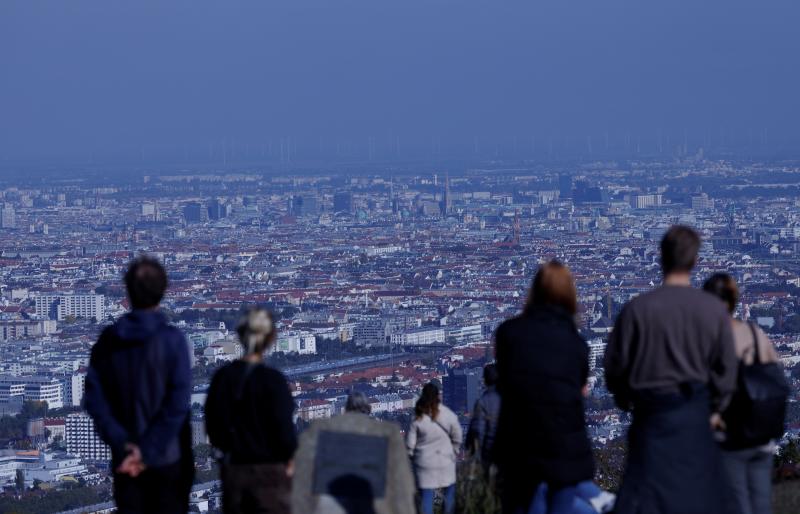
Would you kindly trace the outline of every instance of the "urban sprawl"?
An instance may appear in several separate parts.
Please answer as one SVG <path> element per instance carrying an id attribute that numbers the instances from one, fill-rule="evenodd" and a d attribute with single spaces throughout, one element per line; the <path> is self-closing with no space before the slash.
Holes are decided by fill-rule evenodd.
<path id="1" fill-rule="evenodd" d="M 667 227 L 677 223 L 694 226 L 704 238 L 695 284 L 720 270 L 732 274 L 743 291 L 738 316 L 757 322 L 773 340 L 796 392 L 800 366 L 800 167 L 785 164 L 705 160 L 701 154 L 668 161 L 604 162 L 560 167 L 487 165 L 485 169 L 383 169 L 292 174 L 243 170 L 236 172 L 131 172 L 120 177 L 92 174 L 25 178 L 0 190 L 0 485 L 8 491 L 26 489 L 98 488 L 109 484 L 109 451 L 95 433 L 92 420 L 81 408 L 89 353 L 101 330 L 129 308 L 121 277 L 131 259 L 143 252 L 164 262 L 171 280 L 163 308 L 171 321 L 185 333 L 193 356 L 192 428 L 199 478 L 191 499 L 198 511 L 218 508 L 220 495 L 204 428 L 203 407 L 210 378 L 218 367 L 242 355 L 234 329 L 244 306 L 263 305 L 275 313 L 279 335 L 270 361 L 288 377 L 296 403 L 296 423 L 300 431 L 313 420 L 340 414 L 349 391 L 365 392 L 376 416 L 408 426 L 419 389 L 432 378 L 442 380 L 445 402 L 465 423 L 481 390 L 481 367 L 493 359 L 492 335 L 498 324 L 520 312 L 532 277 L 539 265 L 555 258 L 567 264 L 576 277 L 580 307 L 578 325 L 591 350 L 587 424 L 598 448 L 623 436 L 629 418 L 615 407 L 603 383 L 602 362 L 607 337 L 623 304 L 661 282 L 657 243 Z M 795 392 L 790 399 L 787 439 L 800 430 Z"/>

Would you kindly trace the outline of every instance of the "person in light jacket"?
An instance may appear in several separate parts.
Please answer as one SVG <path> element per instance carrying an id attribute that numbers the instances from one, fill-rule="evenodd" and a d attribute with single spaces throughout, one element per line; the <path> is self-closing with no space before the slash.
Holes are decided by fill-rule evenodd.
<path id="1" fill-rule="evenodd" d="M 457 416 L 448 408 L 441 404 L 438 387 L 429 383 L 424 386 L 420 397 L 415 406 L 415 419 L 408 430 L 406 444 L 412 460 L 418 488 L 420 492 L 422 514 L 433 514 L 434 495 L 437 489 L 444 489 L 444 514 L 453 514 L 455 510 L 455 494 L 457 453 L 462 443 L 462 430 Z"/>

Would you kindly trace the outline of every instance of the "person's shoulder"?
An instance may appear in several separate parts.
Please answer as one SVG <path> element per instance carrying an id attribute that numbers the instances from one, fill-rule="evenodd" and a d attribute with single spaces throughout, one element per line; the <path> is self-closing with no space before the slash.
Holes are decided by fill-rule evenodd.
<path id="1" fill-rule="evenodd" d="M 167 338 L 172 341 L 179 342 L 184 342 L 185 338 L 184 333 L 176 326 L 165 322 L 161 328 L 160 327 L 160 332 L 163 337 Z"/>
<path id="2" fill-rule="evenodd" d="M 222 366 L 215 371 L 211 379 L 210 387 L 215 387 L 222 383 L 227 381 L 232 371 L 232 367 L 233 363 L 227 363 Z"/>
<path id="3" fill-rule="evenodd" d="M 456 420 L 457 423 L 458 421 L 457 415 L 447 406 L 443 404 L 440 404 L 439 409 L 439 413 L 441 417 L 446 419 L 449 421 Z"/>
<path id="4" fill-rule="evenodd" d="M 510 318 L 504 321 L 497 327 L 496 332 L 496 336 L 502 336 L 503 334 L 517 330 L 524 324 L 524 318 L 521 314 Z"/>
<path id="5" fill-rule="evenodd" d="M 262 380 L 264 380 L 272 384 L 280 384 L 284 385 L 288 384 L 288 380 L 283 372 L 266 364 L 261 364 L 254 370 Z"/>
<path id="6" fill-rule="evenodd" d="M 721 299 L 711 293 L 708 292 L 701 289 L 687 288 L 693 292 L 688 294 L 698 307 L 705 313 L 713 314 L 726 320 L 730 319 L 730 314 L 726 305 Z"/>
<path id="7" fill-rule="evenodd" d="M 102 329 L 98 337 L 97 341 L 92 347 L 90 354 L 93 356 L 99 356 L 111 350 L 112 342 L 116 334 L 116 328 L 115 324 L 106 326 Z"/>

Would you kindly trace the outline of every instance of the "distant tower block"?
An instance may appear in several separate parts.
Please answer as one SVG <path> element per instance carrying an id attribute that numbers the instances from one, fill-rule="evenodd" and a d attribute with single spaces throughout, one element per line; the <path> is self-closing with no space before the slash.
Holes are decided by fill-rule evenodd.
<path id="1" fill-rule="evenodd" d="M 444 187 L 444 191 L 442 205 L 442 211 L 444 215 L 449 215 L 452 211 L 452 199 L 450 189 L 449 174 L 446 174 L 445 182 Z"/>

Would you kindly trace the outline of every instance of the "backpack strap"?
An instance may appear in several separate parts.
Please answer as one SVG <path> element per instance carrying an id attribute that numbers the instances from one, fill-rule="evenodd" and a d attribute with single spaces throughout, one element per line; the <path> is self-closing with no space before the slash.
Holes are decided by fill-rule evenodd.
<path id="1" fill-rule="evenodd" d="M 755 327 L 754 323 L 748 322 L 749 327 L 753 338 L 754 354 L 754 364 L 761 364 L 761 360 L 759 347 L 758 334 Z"/>
<path id="2" fill-rule="evenodd" d="M 431 417 L 431 419 L 435 425 L 439 427 L 446 436 L 449 442 L 450 442 L 450 446 L 453 450 L 453 454 L 455 455 L 456 451 L 453 447 L 453 443 L 452 438 L 450 434 L 450 431 L 441 424 L 438 420 Z"/>

